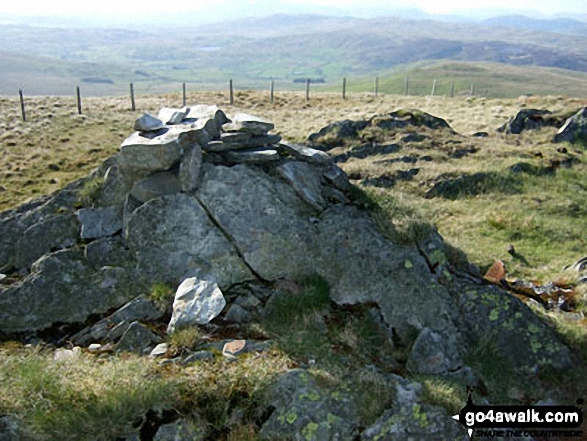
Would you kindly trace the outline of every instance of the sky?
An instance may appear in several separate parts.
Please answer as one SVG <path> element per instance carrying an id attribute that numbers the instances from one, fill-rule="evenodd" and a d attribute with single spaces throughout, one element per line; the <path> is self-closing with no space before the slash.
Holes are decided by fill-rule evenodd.
<path id="1" fill-rule="evenodd" d="M 272 0 L 269 4 L 268 0 L 175 0 L 164 3 L 160 1 L 138 0 L 7 0 L 0 0 L 0 15 L 41 16 L 52 16 L 71 17 L 80 15 L 127 16 L 155 15 L 163 13 L 194 11 L 204 14 L 220 11 L 224 8 L 230 8 L 237 1 L 241 10 L 245 5 L 252 15 L 266 15 L 267 5 L 272 5 L 271 12 L 281 7 L 287 12 L 307 12 L 314 7 L 322 7 L 321 12 L 327 7 L 335 8 L 339 11 L 348 11 L 349 16 L 358 11 L 382 10 L 387 11 L 394 8 L 417 8 L 428 14 L 474 14 L 474 10 L 489 9 L 505 13 L 512 12 L 520 12 L 520 5 L 525 10 L 537 12 L 546 15 L 552 15 L 556 13 L 579 14 L 587 14 L 587 5 L 585 0 L 526 0 L 522 2 L 514 2 L 510 0 L 441 0 Z M 475 5 L 473 10 L 471 4 Z"/>

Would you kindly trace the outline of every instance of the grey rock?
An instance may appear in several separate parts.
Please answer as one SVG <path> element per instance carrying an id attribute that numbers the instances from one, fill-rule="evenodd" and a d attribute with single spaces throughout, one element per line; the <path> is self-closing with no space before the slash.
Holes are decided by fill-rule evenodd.
<path id="1" fill-rule="evenodd" d="M 563 126 L 559 130 L 555 136 L 553 142 L 557 143 L 560 142 L 587 142 L 587 107 L 580 110 L 574 115 L 567 119 Z"/>
<path id="2" fill-rule="evenodd" d="M 552 124 L 548 124 L 549 119 L 548 116 L 552 115 L 552 112 L 542 109 L 522 109 L 512 118 L 505 124 L 496 131 L 511 134 L 519 134 L 525 130 L 531 130 L 543 127 Z"/>
<path id="3" fill-rule="evenodd" d="M 235 323 L 246 323 L 252 321 L 253 315 L 248 311 L 242 307 L 237 304 L 232 304 L 229 308 L 225 316 L 225 320 Z"/>
<path id="4" fill-rule="evenodd" d="M 19 441 L 28 439 L 21 432 L 18 420 L 14 417 L 10 415 L 4 415 L 0 417 L 0 441 Z"/>
<path id="5" fill-rule="evenodd" d="M 104 208 L 92 208 L 80 209 L 77 214 L 81 227 L 81 232 L 80 237 L 83 239 L 96 239 L 111 236 L 122 230 L 122 211 L 121 207 L 106 207 Z"/>
<path id="6" fill-rule="evenodd" d="M 104 180 L 97 203 L 98 206 L 120 206 L 124 203 L 135 181 L 132 176 L 122 171 L 120 165 L 116 164 L 108 168 L 103 178 Z"/>
<path id="7" fill-rule="evenodd" d="M 259 150 L 233 151 L 229 151 L 224 154 L 225 159 L 229 162 L 236 163 L 241 163 L 250 164 L 280 161 L 280 156 L 276 150 L 269 149 L 267 150 L 257 149 Z"/>
<path id="8" fill-rule="evenodd" d="M 150 352 L 154 346 L 159 344 L 161 340 L 158 336 L 145 326 L 136 321 L 130 324 L 120 339 L 117 345 L 117 351 L 133 352 L 139 354 L 145 354 Z"/>
<path id="9" fill-rule="evenodd" d="M 85 346 L 94 342 L 101 342 L 114 341 L 118 339 L 126 329 L 129 323 L 136 321 L 147 322 L 153 322 L 160 319 L 163 315 L 163 312 L 156 308 L 151 301 L 142 296 L 134 299 L 109 316 L 86 328 L 71 337 L 71 341 L 81 346 Z M 122 327 L 116 327 L 122 324 Z"/>
<path id="10" fill-rule="evenodd" d="M 241 132 L 230 132 L 226 133 L 222 133 L 220 136 L 220 140 L 223 142 L 229 143 L 236 142 L 241 142 L 250 140 L 253 136 L 251 133 Z"/>
<path id="11" fill-rule="evenodd" d="M 327 203 L 322 194 L 321 176 L 315 173 L 315 169 L 312 165 L 302 162 L 297 162 L 291 161 L 276 167 L 276 172 L 288 182 L 299 196 L 311 206 L 319 212 L 323 211 L 326 207 Z"/>
<path id="12" fill-rule="evenodd" d="M 328 164 L 333 162 L 332 158 L 327 154 L 322 151 L 313 149 L 299 144 L 293 144 L 287 143 L 282 141 L 279 145 L 279 148 L 292 156 L 296 159 L 304 161 L 311 163 L 322 164 Z"/>
<path id="13" fill-rule="evenodd" d="M 223 125 L 222 127 L 225 132 L 247 132 L 256 135 L 263 135 L 274 129 L 274 125 L 270 122 L 252 115 L 242 113 L 238 113 L 232 117 L 232 123 Z"/>
<path id="14" fill-rule="evenodd" d="M 348 393 L 344 390 L 325 391 L 321 389 L 311 375 L 306 371 L 298 369 L 280 376 L 277 380 L 269 389 L 268 395 L 275 410 L 263 425 L 259 435 L 262 440 L 290 439 L 295 441 L 318 440 L 355 440 L 355 431 L 358 425 L 357 407 Z"/>
<path id="15" fill-rule="evenodd" d="M 266 135 L 264 136 L 260 136 L 252 137 L 238 141 L 234 140 L 227 142 L 223 140 L 219 141 L 211 141 L 205 146 L 203 146 L 203 150 L 207 152 L 226 152 L 236 150 L 259 148 L 270 145 L 277 144 L 281 141 L 281 136 L 277 135 Z"/>
<path id="16" fill-rule="evenodd" d="M 387 441 L 396 440 L 412 440 L 435 441 L 441 439 L 466 441 L 470 439 L 464 427 L 448 415 L 444 409 L 424 404 L 413 403 L 413 404 L 392 409 L 387 411 L 372 425 L 363 432 L 361 439 L 368 441 L 383 440 Z"/>
<path id="17" fill-rule="evenodd" d="M 149 356 L 154 358 L 156 357 L 160 357 L 165 356 L 168 350 L 168 344 L 166 343 L 160 343 L 153 349 L 149 355 Z"/>
<path id="18" fill-rule="evenodd" d="M 457 348 L 453 346 L 458 343 L 445 335 L 442 335 L 427 328 L 424 328 L 416 340 L 406 364 L 406 368 L 413 374 L 442 374 L 457 370 L 463 363 Z"/>
<path id="19" fill-rule="evenodd" d="M 333 185 L 338 189 L 342 191 L 348 191 L 351 187 L 348 176 L 346 174 L 341 168 L 333 164 L 324 171 L 323 176 Z"/>
<path id="20" fill-rule="evenodd" d="M 173 423 L 167 424 L 160 426 L 152 441 L 201 441 L 205 439 L 206 435 L 205 429 L 206 425 L 201 422 L 195 422 L 184 420 L 180 420 Z"/>
<path id="21" fill-rule="evenodd" d="M 209 274 L 218 281 L 218 285 L 222 288 L 254 278 L 245 264 L 240 258 L 234 246 L 215 225 L 195 197 L 183 193 L 151 200 L 136 210 L 129 220 L 127 228 L 127 243 L 137 257 L 139 271 L 146 277 L 155 280 L 177 283 L 199 271 L 205 274 Z"/>
<path id="22" fill-rule="evenodd" d="M 136 120 L 133 127 L 134 130 L 142 132 L 147 132 L 156 131 L 164 127 L 164 125 L 162 121 L 146 113 Z"/>
<path id="23" fill-rule="evenodd" d="M 5 279 L 6 279 L 7 276 L 4 274 L 0 273 L 0 282 L 1 282 Z"/>
<path id="24" fill-rule="evenodd" d="M 181 124 L 188 115 L 191 109 L 187 107 L 177 111 L 174 111 L 167 121 L 166 124 L 168 125 L 172 125 Z"/>
<path id="25" fill-rule="evenodd" d="M 167 333 L 171 333 L 180 328 L 195 325 L 202 325 L 208 323 L 220 314 L 226 303 L 223 295 L 216 282 L 211 278 L 205 278 L 199 279 L 194 277 L 184 280 L 177 289 L 173 305 L 173 314 L 167 329 Z"/>
<path id="26" fill-rule="evenodd" d="M 79 225 L 76 216 L 72 213 L 65 213 L 51 216 L 32 225 L 24 231 L 18 240 L 15 264 L 17 268 L 26 268 L 36 260 L 45 254 L 53 250 L 67 248 L 75 244 L 79 233 Z"/>
<path id="27" fill-rule="evenodd" d="M 104 313 L 111 309 L 119 307 L 138 295 L 142 285 L 137 282 L 136 272 L 128 268 L 112 267 L 97 268 L 87 263 L 81 250 L 63 250 L 41 257 L 31 268 L 31 273 L 21 282 L 10 286 L 0 297 L 0 330 L 9 333 L 40 330 L 50 327 L 53 323 L 82 323 L 91 315 Z"/>
<path id="28" fill-rule="evenodd" d="M 158 172 L 136 183 L 131 191 L 131 195 L 137 200 L 143 203 L 158 197 L 179 193 L 182 189 L 179 179 L 171 173 L 167 172 Z"/>
<path id="29" fill-rule="evenodd" d="M 97 267 L 109 266 L 116 267 L 122 267 L 131 266 L 135 263 L 133 255 L 130 252 L 125 246 L 124 242 L 120 236 L 108 237 L 95 240 L 86 245 L 84 251 L 84 257 L 90 265 Z"/>
<path id="30" fill-rule="evenodd" d="M 214 355 L 211 351 L 203 350 L 202 351 L 198 351 L 192 354 L 191 354 L 184 359 L 182 363 L 183 365 L 187 365 L 193 363 L 203 361 L 209 361 L 214 359 Z"/>
<path id="31" fill-rule="evenodd" d="M 183 149 L 179 141 L 179 135 L 181 132 L 177 129 L 164 129 L 167 131 L 160 136 L 152 139 L 141 136 L 137 131 L 122 143 L 119 158 L 119 165 L 124 173 L 132 177 L 138 177 L 145 176 L 153 172 L 167 170 L 171 168 L 174 164 L 178 163 L 183 153 Z"/>
<path id="32" fill-rule="evenodd" d="M 195 146 L 188 148 L 181 160 L 179 173 L 179 177 L 181 185 L 181 190 L 184 192 L 192 192 L 198 188 L 201 175 L 201 170 L 203 158 L 203 154 L 200 146 L 196 145 Z"/>
<path id="33" fill-rule="evenodd" d="M 235 299 L 235 304 L 238 305 L 247 310 L 251 310 L 260 306 L 261 304 L 260 300 L 255 296 L 251 294 L 244 294 L 246 295 L 241 295 Z"/>

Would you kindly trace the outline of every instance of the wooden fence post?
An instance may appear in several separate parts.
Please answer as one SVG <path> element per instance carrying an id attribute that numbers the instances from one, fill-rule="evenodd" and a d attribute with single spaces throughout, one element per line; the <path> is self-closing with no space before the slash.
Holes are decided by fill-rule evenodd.
<path id="1" fill-rule="evenodd" d="M 77 104 L 78 114 L 82 115 L 82 107 L 81 98 L 80 87 L 78 86 L 76 86 Z"/>
<path id="2" fill-rule="evenodd" d="M 475 84 L 471 83 L 470 92 L 470 96 L 474 96 L 475 91 L 474 89 L 474 85 Z"/>
<path id="3" fill-rule="evenodd" d="M 22 118 L 23 122 L 26 122 L 26 117 L 24 99 L 22 90 L 19 90 L 20 104 L 21 108 Z"/>
<path id="4" fill-rule="evenodd" d="M 310 97 L 310 78 L 307 78 L 306 81 L 306 93 L 305 97 L 306 101 L 309 101 Z"/>
<path id="5" fill-rule="evenodd" d="M 405 78 L 404 91 L 404 95 L 409 95 L 409 80 L 407 76 Z"/>
<path id="6" fill-rule="evenodd" d="M 455 83 L 451 82 L 450 89 L 450 97 L 454 97 L 454 84 Z"/>
<path id="7" fill-rule="evenodd" d="M 434 79 L 432 87 L 431 94 L 432 97 L 435 96 L 436 87 L 437 83 L 437 79 Z"/>
<path id="8" fill-rule="evenodd" d="M 233 85 L 233 81 L 231 78 L 229 81 L 229 104 L 232 105 L 234 104 L 234 98 Z"/>
<path id="9" fill-rule="evenodd" d="M 274 80 L 271 80 L 270 83 L 270 103 L 273 103 L 274 101 Z"/>
<path id="10" fill-rule="evenodd" d="M 347 77 L 343 78 L 343 82 L 342 95 L 343 100 L 347 99 L 346 98 L 346 86 L 347 82 L 346 78 Z"/>
<path id="11" fill-rule="evenodd" d="M 183 100 L 182 98 L 183 107 L 187 106 L 186 105 L 186 84 L 187 83 L 183 82 L 182 88 Z"/>
<path id="12" fill-rule="evenodd" d="M 375 90 L 374 92 L 375 96 L 378 96 L 379 83 L 379 79 L 376 75 L 375 80 Z"/>
<path id="13" fill-rule="evenodd" d="M 136 110 L 135 100 L 134 91 L 134 87 L 133 83 L 130 83 L 130 87 L 131 105 L 131 110 L 134 111 Z"/>

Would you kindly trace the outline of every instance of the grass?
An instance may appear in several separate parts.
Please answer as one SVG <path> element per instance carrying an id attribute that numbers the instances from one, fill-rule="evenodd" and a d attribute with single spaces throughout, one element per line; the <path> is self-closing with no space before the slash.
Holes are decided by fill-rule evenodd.
<path id="1" fill-rule="evenodd" d="M 171 311 L 174 300 L 175 294 L 175 290 L 169 283 L 159 282 L 153 284 L 147 297 L 154 303 L 156 307 L 163 311 Z"/>

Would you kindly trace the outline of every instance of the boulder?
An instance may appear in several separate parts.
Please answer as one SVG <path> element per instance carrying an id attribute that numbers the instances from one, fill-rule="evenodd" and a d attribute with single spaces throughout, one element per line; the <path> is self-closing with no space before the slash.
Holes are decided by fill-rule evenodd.
<path id="1" fill-rule="evenodd" d="M 587 143 L 587 107 L 580 110 L 574 115 L 567 119 L 563 126 L 559 130 L 555 136 L 553 142 L 557 143 L 560 142 L 580 142 Z"/>
<path id="2" fill-rule="evenodd" d="M 180 328 L 190 326 L 207 324 L 221 313 L 226 304 L 224 297 L 216 282 L 211 277 L 198 279 L 194 277 L 184 280 L 177 289 L 173 305 L 173 312 L 172 317 L 167 329 L 167 333 L 171 333 Z"/>
<path id="3" fill-rule="evenodd" d="M 350 441 L 355 439 L 355 433 L 358 427 L 358 408 L 346 389 L 326 390 L 320 388 L 314 379 L 306 370 L 297 369 L 280 376 L 277 380 L 269 389 L 268 394 L 272 405 L 275 409 L 269 418 L 263 425 L 259 435 L 262 440 L 290 439 L 295 441 L 318 440 L 345 440 Z"/>
<path id="4" fill-rule="evenodd" d="M 182 189 L 180 181 L 174 174 L 167 172 L 159 172 L 153 174 L 146 178 L 136 183 L 133 187 L 130 193 L 137 201 L 144 203 L 152 199 L 167 195 L 172 195 L 180 192 Z"/>
<path id="5" fill-rule="evenodd" d="M 114 236 L 95 240 L 86 245 L 84 249 L 84 257 L 90 265 L 99 268 L 104 266 L 121 267 L 132 265 L 136 262 L 133 255 L 129 252 L 120 236 Z"/>
<path id="6" fill-rule="evenodd" d="M 89 327 L 84 329 L 71 337 L 71 341 L 81 346 L 86 346 L 91 343 L 100 342 L 112 342 L 121 336 L 116 333 L 112 333 L 112 329 L 123 323 L 127 328 L 130 323 L 137 321 L 144 322 L 153 322 L 162 318 L 163 314 L 160 310 L 155 307 L 152 302 L 141 296 L 129 302 L 112 314 Z"/>
<path id="7" fill-rule="evenodd" d="M 92 208 L 80 209 L 77 214 L 81 227 L 81 232 L 80 237 L 83 239 L 96 239 L 111 236 L 122 230 L 122 210 L 118 207 L 105 207 L 103 208 Z"/>
<path id="8" fill-rule="evenodd" d="M 248 311 L 239 305 L 237 304 L 232 304 L 229 308 L 225 316 L 225 320 L 231 322 L 239 324 L 242 323 L 246 323 L 252 321 L 253 315 Z"/>
<path id="9" fill-rule="evenodd" d="M 523 131 L 536 129 L 552 124 L 548 124 L 549 119 L 544 117 L 552 115 L 552 112 L 544 109 L 522 109 L 504 125 L 497 129 L 498 132 L 503 132 L 509 134 L 519 134 Z"/>
<path id="10" fill-rule="evenodd" d="M 26 268 L 39 258 L 48 252 L 69 247 L 75 244 L 79 234 L 79 224 L 76 216 L 72 213 L 64 213 L 49 216 L 32 225 L 22 232 L 18 239 L 16 250 L 15 266 L 18 268 Z"/>
<path id="11" fill-rule="evenodd" d="M 142 286 L 138 281 L 136 274 L 131 268 L 111 267 L 96 267 L 85 260 L 82 250 L 63 250 L 43 256 L 33 265 L 30 274 L 21 282 L 10 286 L 0 294 L 0 332 L 8 333 L 31 332 L 48 328 L 55 323 L 81 323 L 94 314 L 102 314 L 113 308 L 117 308 L 137 296 Z"/>
<path id="12" fill-rule="evenodd" d="M 141 274 L 150 279 L 178 284 L 184 279 L 199 271 L 212 276 L 222 288 L 254 278 L 244 261 L 240 257 L 230 238 L 223 233 L 200 204 L 197 198 L 186 194 L 178 194 L 153 199 L 134 211 L 129 220 L 126 230 L 127 244 L 138 260 L 138 268 Z"/>
<path id="13" fill-rule="evenodd" d="M 141 355 L 150 353 L 154 347 L 160 343 L 161 339 L 153 332 L 149 328 L 136 321 L 129 325 L 121 337 L 117 345 L 117 351 L 133 352 Z"/>
<path id="14" fill-rule="evenodd" d="M 163 128 L 164 126 L 163 122 L 159 119 L 152 116 L 146 113 L 136 120 L 134 124 L 133 129 L 140 132 L 151 132 L 159 130 Z"/>
<path id="15" fill-rule="evenodd" d="M 420 333 L 413 346 L 409 357 L 406 364 L 406 368 L 413 374 L 423 374 L 427 375 L 442 374 L 455 371 L 461 367 L 463 363 L 459 353 L 458 347 L 455 346 L 458 342 L 448 336 L 440 334 L 425 327 Z"/>

